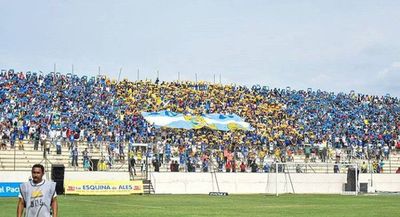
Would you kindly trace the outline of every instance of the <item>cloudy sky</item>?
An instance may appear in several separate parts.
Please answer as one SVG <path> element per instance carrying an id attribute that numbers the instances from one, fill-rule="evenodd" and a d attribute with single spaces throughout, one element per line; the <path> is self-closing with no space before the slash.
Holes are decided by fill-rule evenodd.
<path id="1" fill-rule="evenodd" d="M 368 94 L 400 96 L 400 1 L 396 0 L 369 1 L 365 0 L 303 1 L 208 0 L 130 1 L 74 0 L 23 1 L 15 0 L 0 0 L 0 68 L 49 72 L 53 70 L 54 62 L 60 72 L 71 72 L 73 63 L 75 73 L 79 75 L 97 75 L 99 65 L 102 73 L 117 78 L 122 67 L 122 78 L 137 79 L 137 70 L 141 79 L 155 79 L 158 70 L 161 80 L 177 80 L 179 71 L 181 80 L 195 80 L 196 73 L 199 80 L 213 81 L 215 74 L 218 82 L 220 74 L 223 83 L 233 83 L 245 85 L 257 84 L 283 88 L 289 86 L 293 89 L 305 89 L 309 88 L 340 92 L 354 91 Z"/>

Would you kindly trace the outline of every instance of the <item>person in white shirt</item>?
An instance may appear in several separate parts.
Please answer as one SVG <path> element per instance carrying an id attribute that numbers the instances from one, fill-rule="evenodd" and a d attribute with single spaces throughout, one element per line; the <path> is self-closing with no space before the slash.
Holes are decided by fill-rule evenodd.
<path id="1" fill-rule="evenodd" d="M 22 217 L 25 208 L 25 217 L 58 217 L 58 208 L 57 195 L 55 189 L 57 183 L 47 180 L 43 180 L 44 170 L 43 165 L 35 164 L 32 168 L 31 172 L 32 180 L 21 184 L 19 198 L 17 208 L 17 217 Z"/>

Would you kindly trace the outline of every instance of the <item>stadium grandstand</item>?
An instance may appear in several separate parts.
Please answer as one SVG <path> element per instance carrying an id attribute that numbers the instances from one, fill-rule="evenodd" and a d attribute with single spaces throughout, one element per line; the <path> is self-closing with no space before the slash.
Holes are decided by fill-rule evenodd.
<path id="1" fill-rule="evenodd" d="M 197 216 L 238 217 L 400 217 L 400 66 L 400 1 L 295 1 L 242 1 L 238 0 L 164 1 L 76 1 L 43 1 L 2 1 L 0 9 L 0 167 L 0 217 L 132 217 L 136 216 L 167 217 Z"/>
<path id="2" fill-rule="evenodd" d="M 131 165 L 136 170 L 131 174 L 133 179 L 144 179 L 148 170 L 166 172 L 176 171 L 183 172 L 273 172 L 275 162 L 309 163 L 312 172 L 325 169 L 321 163 L 358 164 L 363 173 L 395 173 L 400 165 L 399 155 L 400 147 L 400 103 L 398 97 L 377 96 L 355 93 L 335 93 L 311 89 L 305 90 L 279 89 L 256 85 L 251 87 L 200 82 L 180 81 L 168 82 L 158 81 L 115 81 L 103 76 L 91 77 L 57 73 L 15 72 L 11 70 L 2 70 L 0 76 L 0 170 L 29 170 L 32 164 L 47 160 L 54 164 L 65 164 L 67 171 L 128 171 Z M 160 115 L 168 112 L 174 116 L 181 115 L 192 123 L 191 127 L 160 125 L 147 121 L 146 114 Z M 223 129 L 205 124 L 202 116 L 216 114 L 223 118 L 235 116 L 248 126 L 230 125 Z M 296 168 L 296 172 L 305 172 L 306 168 Z"/>

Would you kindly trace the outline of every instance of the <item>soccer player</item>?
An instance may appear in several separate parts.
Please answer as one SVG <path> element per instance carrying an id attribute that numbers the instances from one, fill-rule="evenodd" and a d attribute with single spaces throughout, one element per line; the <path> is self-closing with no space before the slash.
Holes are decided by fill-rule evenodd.
<path id="1" fill-rule="evenodd" d="M 17 217 L 22 217 L 23 212 L 25 207 L 25 217 L 57 217 L 58 211 L 58 206 L 55 189 L 56 183 L 48 180 L 43 180 L 43 176 L 45 171 L 43 166 L 39 164 L 35 164 L 32 168 L 32 180 L 21 184 L 20 189 L 19 199 L 17 209 Z"/>

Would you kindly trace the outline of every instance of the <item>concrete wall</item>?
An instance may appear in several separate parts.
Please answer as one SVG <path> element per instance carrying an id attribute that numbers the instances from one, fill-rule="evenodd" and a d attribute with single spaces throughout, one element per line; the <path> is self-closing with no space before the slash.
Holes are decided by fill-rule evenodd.
<path id="1" fill-rule="evenodd" d="M 285 193 L 330 194 L 341 194 L 343 191 L 343 185 L 347 180 L 347 174 L 290 174 L 290 175 L 270 173 L 218 173 L 214 174 L 208 173 L 151 173 L 151 179 L 156 193 L 163 194 L 208 194 L 209 192 L 218 191 L 218 186 L 220 191 L 235 194 L 247 194 L 262 193 L 275 194 L 278 189 L 278 193 Z M 360 174 L 360 182 L 364 182 L 369 183 L 369 191 L 400 191 L 400 174 L 372 174 L 373 186 L 371 186 L 371 174 Z"/>
<path id="2" fill-rule="evenodd" d="M 400 192 L 400 174 L 360 174 L 360 182 L 363 183 L 369 183 L 370 187 L 372 183 L 372 190 L 380 191 L 399 192 Z"/>
<path id="3" fill-rule="evenodd" d="M 65 175 L 65 180 L 128 180 L 130 179 L 129 174 L 128 172 L 103 172 L 97 171 L 95 172 L 66 172 Z"/>
<path id="4" fill-rule="evenodd" d="M 277 185 L 279 193 L 313 193 L 336 194 L 341 194 L 343 190 L 343 184 L 347 179 L 347 174 L 293 174 L 287 175 L 279 173 L 277 177 L 275 173 L 172 173 L 151 173 L 150 176 L 156 193 L 163 194 L 208 194 L 209 192 L 218 191 L 218 186 L 220 191 L 236 194 L 245 194 L 264 193 L 275 194 Z M 360 174 L 360 182 L 369 183 L 368 187 L 370 191 L 396 191 L 400 192 L 400 174 L 370 174 Z M 74 180 L 129 180 L 129 174 L 126 172 L 65 172 L 65 179 Z M 24 182 L 28 180 L 30 176 L 30 172 L 18 171 L 0 171 L 0 182 Z M 276 178 L 278 178 L 278 186 L 276 183 Z"/>
<path id="5" fill-rule="evenodd" d="M 0 174 L 0 182 L 24 182 L 28 181 L 30 176 L 31 176 L 31 172 L 29 171 L 1 171 Z"/>
<path id="6" fill-rule="evenodd" d="M 129 174 L 126 172 L 65 172 L 65 177 L 64 175 L 65 180 L 129 180 Z M 31 172 L 27 171 L 0 171 L 0 182 L 24 182 L 28 181 L 29 177 L 31 176 Z M 51 178 L 51 174 L 49 173 L 49 177 Z"/>

